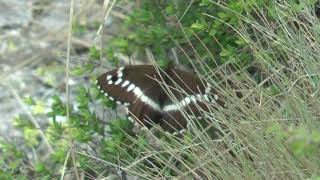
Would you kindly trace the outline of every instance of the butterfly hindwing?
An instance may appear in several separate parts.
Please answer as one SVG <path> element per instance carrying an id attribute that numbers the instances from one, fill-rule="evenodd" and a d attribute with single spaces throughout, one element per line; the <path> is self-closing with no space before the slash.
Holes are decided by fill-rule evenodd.
<path id="1" fill-rule="evenodd" d="M 130 119 L 132 119 L 136 122 L 141 126 L 145 126 L 149 128 L 153 126 L 151 125 L 157 124 L 159 123 L 163 116 L 163 113 L 160 111 L 158 111 L 149 106 L 148 106 L 143 102 L 138 100 L 138 101 L 133 104 L 129 106 L 129 114 Z"/>
<path id="2" fill-rule="evenodd" d="M 187 122 L 186 117 L 201 117 L 201 110 L 208 109 L 207 104 L 210 100 L 209 96 L 206 94 L 211 87 L 205 85 L 201 80 L 195 73 L 183 71 L 175 69 L 168 69 L 167 72 L 168 79 L 166 83 L 169 96 L 164 103 L 163 110 L 165 112 L 162 124 L 168 128 L 177 128 L 174 130 L 180 130 L 187 127 Z"/>
<path id="3" fill-rule="evenodd" d="M 162 118 L 159 123 L 162 128 L 167 131 L 172 133 L 173 132 L 179 131 L 186 128 L 188 123 L 186 119 L 183 116 L 180 111 L 173 111 L 169 112 L 164 112 Z"/>

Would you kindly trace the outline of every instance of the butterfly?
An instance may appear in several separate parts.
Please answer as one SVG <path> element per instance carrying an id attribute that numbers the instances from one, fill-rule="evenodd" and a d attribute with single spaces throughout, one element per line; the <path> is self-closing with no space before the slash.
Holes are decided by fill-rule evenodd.
<path id="1" fill-rule="evenodd" d="M 128 119 L 148 128 L 149 128 L 154 124 L 159 124 L 165 131 L 173 133 L 184 130 L 188 127 L 188 121 L 185 116 L 201 119 L 202 115 L 202 110 L 208 110 L 207 103 L 216 103 L 223 106 L 223 102 L 216 91 L 214 91 L 210 84 L 204 82 L 198 77 L 196 73 L 184 71 L 173 67 L 169 67 L 162 70 L 156 68 L 152 65 L 128 65 L 110 71 L 103 74 L 98 77 L 96 83 L 100 91 L 111 100 L 128 107 Z"/>

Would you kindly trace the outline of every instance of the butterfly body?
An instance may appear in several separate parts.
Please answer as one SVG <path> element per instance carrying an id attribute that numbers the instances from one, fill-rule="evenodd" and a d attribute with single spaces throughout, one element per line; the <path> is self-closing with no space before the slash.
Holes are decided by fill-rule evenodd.
<path id="1" fill-rule="evenodd" d="M 187 121 L 184 114 L 182 111 L 191 116 L 202 116 L 199 107 L 202 109 L 207 109 L 206 103 L 217 101 L 218 97 L 215 92 L 212 100 L 211 96 L 212 90 L 208 84 L 202 82 L 200 78 L 193 73 L 172 68 L 168 68 L 163 71 L 157 71 L 153 65 L 128 65 L 105 73 L 98 77 L 97 81 L 97 85 L 101 92 L 111 100 L 115 100 L 118 104 L 122 104 L 128 107 L 130 119 L 136 120 L 139 124 L 151 127 L 151 124 L 159 124 L 165 131 L 174 132 L 183 129 L 187 127 Z"/>

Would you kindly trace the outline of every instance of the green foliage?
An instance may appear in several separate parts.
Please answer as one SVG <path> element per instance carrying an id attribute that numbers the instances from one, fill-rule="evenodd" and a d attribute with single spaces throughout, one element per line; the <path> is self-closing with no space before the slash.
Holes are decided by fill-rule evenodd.
<path id="1" fill-rule="evenodd" d="M 320 132 L 315 129 L 313 130 L 309 130 L 305 127 L 292 125 L 285 129 L 281 127 L 279 123 L 273 123 L 267 130 L 267 134 L 274 133 L 275 133 L 275 136 L 276 140 L 281 141 L 285 141 L 290 151 L 296 156 L 300 158 L 304 157 L 305 156 L 311 156 L 309 157 L 315 156 L 320 153 L 319 151 L 320 141 Z"/>
<path id="2" fill-rule="evenodd" d="M 27 177 L 22 174 L 19 173 L 20 169 L 20 168 L 24 163 L 24 159 L 26 155 L 20 150 L 19 150 L 15 144 L 10 143 L 3 140 L 0 140 L 0 155 L 1 153 L 0 160 L 0 178 L 3 179 L 27 179 Z"/>
<path id="3" fill-rule="evenodd" d="M 30 106 L 35 104 L 35 102 L 33 98 L 29 96 L 25 97 L 24 96 L 23 100 L 25 104 L 30 105 Z"/>
<path id="4" fill-rule="evenodd" d="M 25 138 L 25 142 L 28 147 L 34 147 L 38 145 L 39 131 L 38 132 L 32 123 L 31 123 L 29 119 L 20 115 L 13 120 L 15 120 L 14 125 L 22 130 L 24 136 L 23 137 Z"/>
<path id="5" fill-rule="evenodd" d="M 33 124 L 32 124 L 28 118 L 29 117 L 22 116 L 24 115 L 20 115 L 14 118 L 14 126 L 18 128 L 28 127 L 29 128 L 34 128 Z"/>
<path id="6" fill-rule="evenodd" d="M 93 46 L 94 47 L 90 47 L 89 52 L 89 57 L 94 60 L 99 60 L 100 58 L 100 52 L 97 48 Z"/>
<path id="7" fill-rule="evenodd" d="M 240 17 L 234 14 L 244 14 L 244 8 L 250 8 L 249 2 L 239 1 L 228 1 L 223 8 L 210 1 L 193 2 L 188 8 L 189 4 L 182 0 L 178 1 L 141 1 L 141 7 L 133 12 L 128 19 L 126 23 L 126 28 L 132 30 L 127 34 L 123 35 L 121 39 L 126 39 L 126 45 L 129 44 L 129 49 L 128 53 L 137 51 L 143 54 L 146 47 L 150 48 L 154 55 L 157 62 L 162 65 L 166 65 L 167 58 L 171 48 L 179 46 L 184 49 L 186 53 L 190 56 L 193 62 L 196 52 L 199 57 L 210 65 L 214 66 L 215 64 L 209 53 L 206 49 L 207 47 L 219 65 L 235 58 L 235 62 L 244 65 L 253 60 L 248 51 L 249 47 L 246 44 L 234 43 L 240 39 L 238 34 L 230 26 L 239 26 Z M 198 38 L 205 44 L 206 48 L 201 45 L 199 46 L 194 46 L 195 51 L 188 47 L 187 38 L 193 45 L 200 44 Z M 179 52 L 182 63 L 188 63 L 187 57 Z M 202 13 L 208 14 L 211 16 L 216 17 L 216 19 L 209 18 Z M 182 28 L 178 25 L 181 23 Z M 120 43 L 119 38 L 116 38 Z M 175 45 L 174 41 L 178 42 Z"/>
<path id="8" fill-rule="evenodd" d="M 114 49 L 112 48 L 107 48 L 104 50 L 106 57 L 107 60 L 109 60 L 107 61 L 111 63 L 111 65 L 116 66 L 119 64 L 119 60 L 114 54 Z"/>
<path id="9" fill-rule="evenodd" d="M 111 41 L 112 47 L 117 48 L 117 50 L 123 53 L 127 53 L 129 51 L 128 47 L 129 48 L 128 40 L 127 40 L 124 38 L 116 38 Z"/>
<path id="10" fill-rule="evenodd" d="M 119 51 L 123 51 L 127 52 L 126 50 L 127 46 L 125 41 L 119 40 L 114 39 L 112 44 L 114 44 L 115 46 L 109 47 L 104 48 L 102 53 L 106 58 L 106 59 L 111 65 L 116 66 L 119 64 L 119 60 L 115 55 L 114 53 L 115 51 L 116 45 L 120 48 L 118 48 Z M 89 57 L 94 60 L 98 60 L 100 59 L 100 55 L 101 51 L 99 50 L 94 46 L 89 49 Z M 84 68 L 83 67 L 79 67 L 80 70 Z M 91 65 L 93 65 L 92 63 Z M 91 68 L 90 70 L 92 70 Z"/>
<path id="11" fill-rule="evenodd" d="M 49 171 L 46 167 L 45 163 L 41 162 L 38 162 L 35 166 L 35 172 L 37 173 L 45 179 L 47 177 L 45 176 L 49 174 Z"/>
<path id="12" fill-rule="evenodd" d="M 52 107 L 52 111 L 48 113 L 48 116 L 53 118 L 54 122 L 55 121 L 55 117 L 58 115 L 65 116 L 66 114 L 66 106 L 58 96 L 53 96 L 52 99 L 53 100 Z"/>
<path id="13" fill-rule="evenodd" d="M 109 123 L 111 139 L 105 139 L 103 142 L 102 147 L 102 151 L 103 159 L 106 159 L 111 162 L 116 163 L 119 161 L 118 157 L 121 157 L 121 161 L 130 160 L 132 155 L 130 152 L 131 151 L 129 147 L 132 146 L 132 142 L 128 137 L 128 135 L 132 134 L 132 127 L 133 127 L 131 122 L 127 120 L 126 120 L 117 119 Z"/>
<path id="14" fill-rule="evenodd" d="M 86 64 L 81 66 L 82 67 L 78 66 L 80 67 L 75 67 L 70 73 L 70 74 L 75 76 L 79 76 L 90 73 L 94 70 L 95 66 L 94 64 L 90 63 Z"/>

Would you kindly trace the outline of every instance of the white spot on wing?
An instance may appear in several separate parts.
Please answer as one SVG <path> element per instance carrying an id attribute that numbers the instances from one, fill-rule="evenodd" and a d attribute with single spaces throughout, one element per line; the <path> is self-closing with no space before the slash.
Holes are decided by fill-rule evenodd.
<path id="1" fill-rule="evenodd" d="M 178 105 L 174 104 L 169 104 L 171 105 L 167 105 L 163 107 L 163 111 L 175 111 L 179 109 Z"/>
<path id="2" fill-rule="evenodd" d="M 119 68 L 118 71 L 123 71 L 124 67 L 123 66 Z"/>
<path id="3" fill-rule="evenodd" d="M 192 96 L 188 96 L 179 101 L 176 105 L 175 103 L 173 104 L 167 105 L 163 107 L 163 111 L 176 111 L 187 106 L 192 102 L 194 102 L 195 104 L 196 100 L 196 99 L 194 95 L 190 95 Z"/>
<path id="4" fill-rule="evenodd" d="M 145 103 L 146 104 L 147 104 L 153 108 L 154 109 L 158 111 L 161 111 L 160 105 L 155 102 L 151 99 L 142 93 L 142 95 L 140 97 L 141 101 Z"/>
<path id="5" fill-rule="evenodd" d="M 133 92 L 135 95 L 135 97 L 136 95 L 139 99 L 141 95 L 142 97 L 143 93 L 139 87 L 135 87 L 133 91 Z"/>
<path id="6" fill-rule="evenodd" d="M 185 97 L 187 98 L 184 98 L 182 102 L 183 106 L 185 106 L 191 103 L 191 98 L 189 97 Z"/>
<path id="7" fill-rule="evenodd" d="M 113 82 L 114 81 L 110 80 L 108 82 L 109 85 L 113 84 Z"/>
<path id="8" fill-rule="evenodd" d="M 131 83 L 127 80 L 126 80 L 122 83 L 121 87 L 125 87 L 129 84 Z"/>
<path id="9" fill-rule="evenodd" d="M 107 76 L 107 80 L 109 80 L 113 77 L 110 75 L 109 75 Z"/>
<path id="10" fill-rule="evenodd" d="M 196 103 L 198 101 L 202 102 L 205 101 L 209 101 L 208 95 L 197 94 L 195 95 L 188 96 L 184 98 L 177 103 L 170 104 L 163 107 L 163 111 L 176 111 L 187 106 L 191 103 Z"/>
<path id="11" fill-rule="evenodd" d="M 119 78 L 115 83 L 115 85 L 119 85 L 122 81 L 122 78 Z"/>
<path id="12" fill-rule="evenodd" d="M 123 73 L 122 72 L 118 72 L 117 75 L 120 79 L 123 75 Z"/>
<path id="13" fill-rule="evenodd" d="M 110 96 L 109 99 L 112 101 L 114 101 L 114 98 Z"/>
<path id="14" fill-rule="evenodd" d="M 127 92 L 129 92 L 135 88 L 135 86 L 132 82 L 132 85 L 131 83 L 127 89 Z"/>

